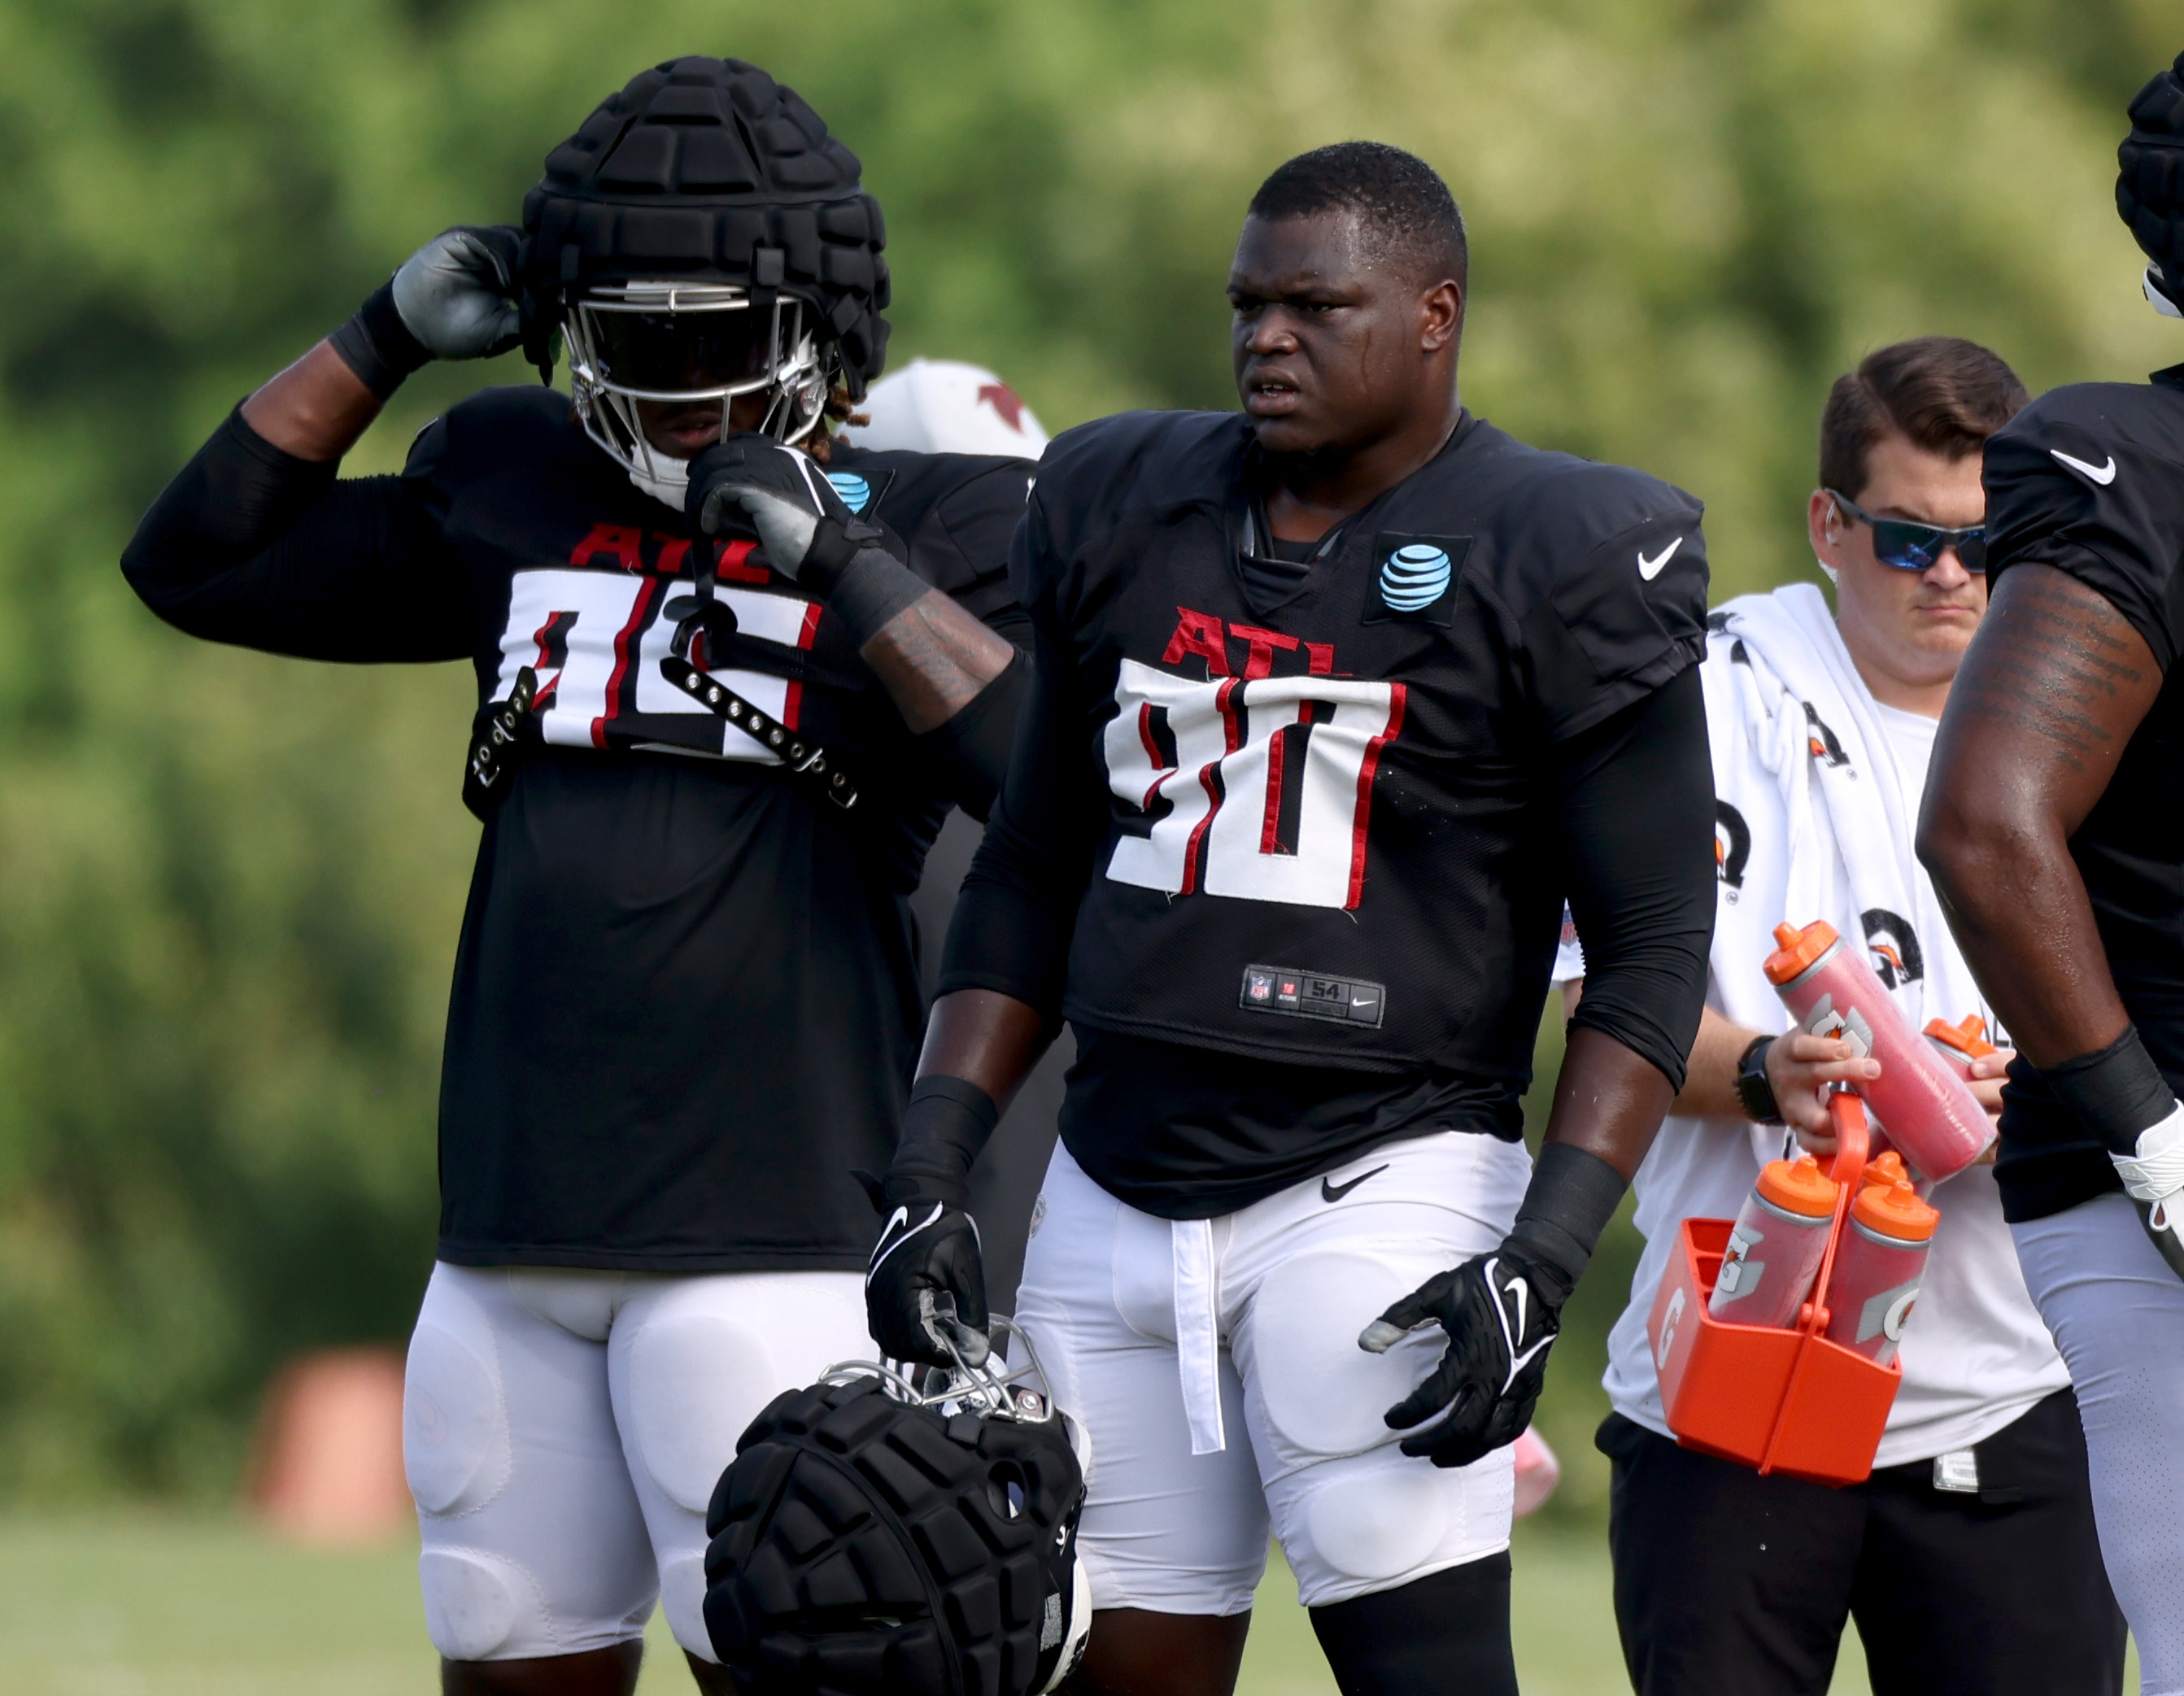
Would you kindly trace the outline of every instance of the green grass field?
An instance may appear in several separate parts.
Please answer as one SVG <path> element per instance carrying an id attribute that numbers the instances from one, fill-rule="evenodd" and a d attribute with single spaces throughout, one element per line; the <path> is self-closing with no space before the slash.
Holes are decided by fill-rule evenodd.
<path id="1" fill-rule="evenodd" d="M 0 1690 L 25 1696 L 426 1696 L 437 1685 L 416 1598 L 411 1550 L 328 1554 L 281 1546 L 237 1520 L 136 1514 L 95 1518 L 0 1518 Z M 1522 1533 L 1516 1553 L 1515 1631 L 1518 1662 L 1528 1696 L 1599 1696 L 1624 1688 L 1609 1606 L 1604 1542 L 1564 1532 Z M 1240 1687 L 1245 1696 L 1333 1696 L 1334 1687 L 1286 1570 L 1277 1561 L 1262 1593 Z M 642 1696 L 665 1696 L 692 1688 L 672 1643 L 655 1616 Z M 1864 1693 L 1864 1665 L 1852 1637 L 1834 1689 Z"/>

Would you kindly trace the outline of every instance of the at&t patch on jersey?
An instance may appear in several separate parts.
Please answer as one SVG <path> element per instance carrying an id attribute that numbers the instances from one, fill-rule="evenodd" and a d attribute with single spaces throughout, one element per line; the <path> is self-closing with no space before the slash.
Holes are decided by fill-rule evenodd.
<path id="1" fill-rule="evenodd" d="M 1372 623 L 1406 620 L 1448 626 L 1452 622 L 1457 587 L 1474 539 L 1468 537 L 1437 537 L 1384 533 L 1377 538 L 1373 554 L 1379 561 L 1375 594 L 1368 602 L 1362 622 Z"/>
<path id="2" fill-rule="evenodd" d="M 1378 1028 L 1383 1022 L 1385 1002 L 1385 985 L 1372 981 L 1255 963 L 1245 968 L 1239 1003 L 1245 1010 L 1323 1019 Z"/>

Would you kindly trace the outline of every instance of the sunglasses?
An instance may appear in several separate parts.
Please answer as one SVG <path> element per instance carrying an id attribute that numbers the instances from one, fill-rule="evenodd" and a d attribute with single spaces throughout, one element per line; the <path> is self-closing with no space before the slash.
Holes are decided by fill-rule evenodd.
<path id="1" fill-rule="evenodd" d="M 1945 551 L 1954 547 L 1967 572 L 1982 576 L 1986 570 L 1986 537 L 1984 525 L 1953 529 L 1909 521 L 1882 518 L 1867 512 L 1839 492 L 1829 488 L 1826 492 L 1847 517 L 1867 524 L 1873 533 L 1875 555 L 1883 564 L 1900 570 L 1923 572 L 1931 568 Z"/>

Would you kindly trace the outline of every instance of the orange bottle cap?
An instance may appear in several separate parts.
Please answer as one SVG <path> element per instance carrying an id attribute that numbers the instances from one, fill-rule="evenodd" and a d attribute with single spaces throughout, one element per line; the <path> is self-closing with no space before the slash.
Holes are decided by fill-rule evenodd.
<path id="1" fill-rule="evenodd" d="M 1931 1238 L 1941 1218 L 1937 1211 L 1921 1200 L 1908 1180 L 1886 1186 L 1875 1185 L 1864 1187 L 1852 1205 L 1853 1214 L 1859 1223 L 1880 1235 L 1905 1241 L 1922 1241 Z"/>
<path id="2" fill-rule="evenodd" d="M 1786 923 L 1776 926 L 1774 934 L 1780 948 L 1764 962 L 1764 970 L 1771 983 L 1780 985 L 1789 982 L 1809 968 L 1840 939 L 1835 929 L 1825 921 L 1816 921 L 1801 929 Z"/>
<path id="3" fill-rule="evenodd" d="M 1864 1168 L 1861 1185 L 1891 1186 L 1898 1183 L 1908 1183 L 1908 1174 L 1899 1154 L 1893 1149 L 1883 1152 Z"/>
<path id="4" fill-rule="evenodd" d="M 1930 1020 L 1924 1029 L 1924 1035 L 1941 1046 L 1955 1051 L 1970 1058 L 1976 1058 L 1998 1052 L 1995 1045 L 1986 1040 L 1984 1019 L 1977 1014 L 1968 1015 L 1958 1025 L 1951 1025 L 1938 1018 Z"/>
<path id="5" fill-rule="evenodd" d="M 1793 1163 L 1784 1159 L 1769 1163 L 1763 1169 L 1756 1188 L 1762 1197 L 1785 1211 L 1802 1217 L 1821 1218 L 1833 1214 L 1839 1186 L 1820 1171 L 1814 1158 L 1806 1153 Z"/>

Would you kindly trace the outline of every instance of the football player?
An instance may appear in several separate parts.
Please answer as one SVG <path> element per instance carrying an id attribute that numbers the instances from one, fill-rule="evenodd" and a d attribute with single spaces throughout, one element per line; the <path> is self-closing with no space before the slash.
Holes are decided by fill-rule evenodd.
<path id="1" fill-rule="evenodd" d="M 485 706 L 465 793 L 486 818 L 455 967 L 441 1098 L 441 1238 L 410 1355 L 404 1451 L 422 1524 L 426 1613 L 450 1693 L 629 1691 L 656 1594 L 703 1689 L 727 1690 L 701 1619 L 705 1508 L 741 1430 L 770 1398 L 867 1349 L 859 1288 L 872 1217 L 851 1169 L 885 1165 L 907 1089 L 922 1012 L 906 897 L 949 804 L 983 811 L 1003 768 L 1021 682 L 1005 555 L 1028 485 L 1027 461 L 851 450 L 828 434 L 881 365 L 888 289 L 880 218 L 851 156 L 807 104 L 750 64 L 692 57 L 643 72 L 553 153 L 518 229 L 453 229 L 425 246 L 340 329 L 243 402 L 159 499 L 124 559 L 130 582 L 159 615 L 194 635 L 325 661 L 469 661 Z M 575 399 L 540 386 L 485 390 L 423 430 L 401 476 L 338 480 L 337 463 L 412 370 L 525 344 L 543 361 L 556 328 L 566 338 Z"/>
<path id="2" fill-rule="evenodd" d="M 2051 390 L 1989 441 L 1985 460 L 1990 611 L 1967 654 L 1942 721 L 1925 801 L 1919 846 L 1966 957 L 2019 1046 L 2003 1103 L 1997 1178 L 2027 1286 L 2065 1361 L 2081 1412 L 2102 1557 L 2138 1648 L 2146 1693 L 2184 1692 L 2184 690 L 2175 667 L 2184 638 L 2184 365 L 2137 384 L 2081 384 Z M 2117 203 L 2149 259 L 2142 285 L 2157 310 L 2184 316 L 2184 55 L 2133 100 Z"/>
<path id="3" fill-rule="evenodd" d="M 960 904 L 866 1288 L 876 1336 L 903 1358 L 977 1355 L 986 1311 L 963 1176 L 981 1138 L 1061 1016 L 1079 1042 L 1016 1311 L 1090 1448 L 1079 1548 L 1096 1605 L 1084 1688 L 1217 1696 L 1232 1688 L 1273 1520 L 1341 1688 L 1351 1692 L 1514 1691 L 1507 1618 L 1513 1441 L 1528 1425 L 1562 1308 L 1678 1085 L 1699 1015 L 1711 922 L 1712 790 L 1697 675 L 1708 583 L 1697 502 L 1639 472 L 1529 449 L 1465 410 L 1456 384 L 1468 256 L 1458 209 L 1431 168 L 1395 148 L 1355 142 L 1308 153 L 1275 170 L 1250 206 L 1228 280 L 1240 413 L 1127 414 L 1065 433 L 1048 450 L 1011 563 L 1034 628 L 1035 680 L 1003 796 Z M 1596 957 L 1536 1168 L 1522 1144 L 1520 1111 L 1566 891 Z"/>

